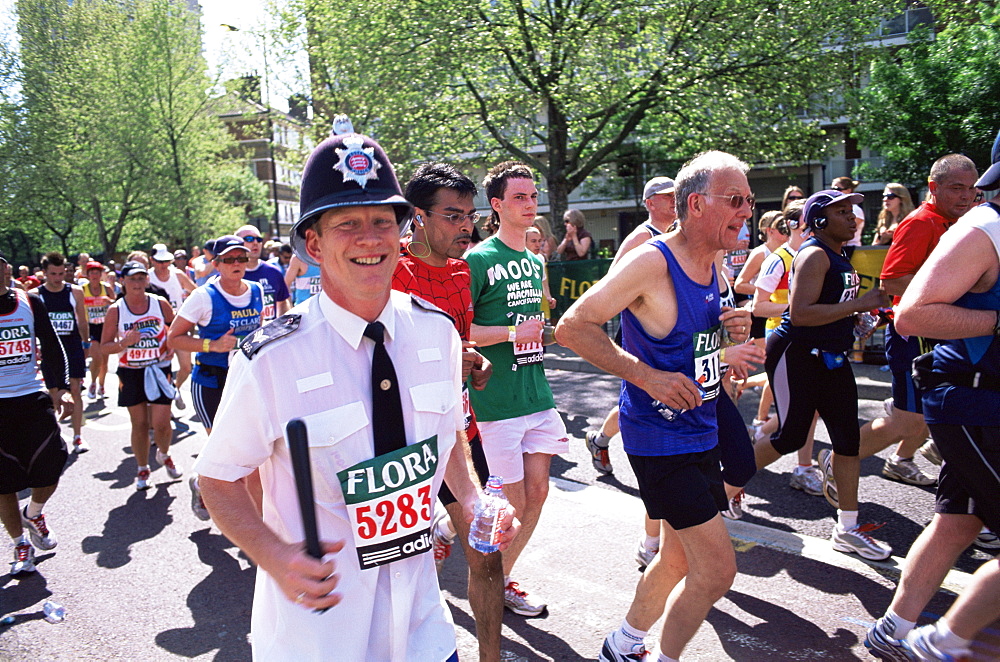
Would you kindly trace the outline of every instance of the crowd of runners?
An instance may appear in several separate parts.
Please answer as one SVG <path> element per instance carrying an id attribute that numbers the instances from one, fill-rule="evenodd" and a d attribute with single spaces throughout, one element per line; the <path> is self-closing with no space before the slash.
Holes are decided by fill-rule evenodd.
<path id="1" fill-rule="evenodd" d="M 934 518 L 912 546 L 892 605 L 869 632 L 864 644 L 882 660 L 952 660 L 964 655 L 976 633 L 1000 616 L 1000 560 L 984 562 L 967 590 L 939 622 L 916 628 L 919 615 L 965 547 L 1000 548 L 1000 345 L 1000 208 L 982 194 L 1000 187 L 1000 135 L 984 175 L 965 155 L 947 154 L 929 166 L 927 197 L 915 207 L 905 186 L 887 184 L 872 243 L 888 247 L 878 285 L 865 291 L 849 258 L 865 224 L 856 182 L 845 177 L 810 195 L 791 185 L 777 210 L 759 216 L 757 248 L 747 245 L 755 204 L 744 161 L 720 151 L 698 154 L 675 175 L 651 178 L 641 196 L 650 217 L 623 241 L 608 273 L 552 325 L 546 260 L 587 258 L 594 246 L 579 210 L 568 210 L 561 244 L 538 212 L 536 174 L 522 162 L 506 161 L 490 168 L 481 186 L 491 209 L 483 224 L 475 203 L 481 187 L 450 164 L 422 164 L 402 187 L 381 147 L 369 137 L 344 132 L 317 146 L 303 174 L 300 217 L 287 244 L 266 240 L 251 224 L 186 251 L 159 244 L 129 254 L 120 265 L 49 252 L 35 270 L 0 259 L 0 518 L 13 543 L 12 574 L 35 572 L 34 552 L 57 546 L 43 512 L 70 453 L 87 452 L 84 400 L 113 399 L 128 411 L 136 490 L 150 489 L 156 469 L 177 480 L 185 471 L 171 456 L 173 411 L 186 408 L 183 385 L 210 439 L 188 476 L 194 514 L 219 526 L 260 568 L 252 623 L 254 655 L 260 659 L 316 658 L 335 645 L 345 659 L 456 660 L 454 633 L 434 577 L 456 540 L 463 546 L 481 660 L 500 661 L 503 609 L 527 618 L 543 614 L 547 605 L 515 567 L 534 531 L 548 495 L 551 460 L 572 444 L 542 368 L 545 345 L 556 341 L 622 380 L 619 405 L 584 440 L 597 472 L 613 473 L 608 444 L 623 443 L 647 514 L 635 559 L 644 570 L 628 613 L 600 647 L 599 660 L 677 660 L 714 603 L 728 591 L 738 569 L 724 520 L 741 518 L 743 492 L 757 470 L 796 452 L 790 487 L 826 499 L 835 510 L 830 536 L 833 549 L 878 562 L 893 553 L 861 516 L 860 460 L 895 445 L 883 475 L 915 486 L 938 483 Z M 305 553 L 284 426 L 301 418 L 308 430 L 320 529 L 342 542 L 322 544 L 322 559 Z M 858 427 L 858 391 L 848 355 L 881 322 L 893 388 L 883 416 Z M 489 475 L 501 476 L 510 507 L 497 528 L 501 552 L 484 555 L 468 547 L 469 513 Z M 755 420 L 744 422 L 734 402 L 752 386 L 763 394 Z M 821 418 L 833 448 L 813 454 L 813 434 Z M 664 615 L 657 652 L 646 651 L 645 636 Z M 912 461 L 918 451 L 942 469 L 935 479 Z M 73 438 L 65 444 L 57 420 L 69 418 Z M 609 338 L 606 323 L 620 314 L 619 336 Z M 408 479 L 390 480 L 397 464 Z"/>

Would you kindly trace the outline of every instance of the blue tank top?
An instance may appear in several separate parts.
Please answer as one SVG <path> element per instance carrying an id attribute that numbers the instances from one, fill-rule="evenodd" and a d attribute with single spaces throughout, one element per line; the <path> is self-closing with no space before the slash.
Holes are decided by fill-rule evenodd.
<path id="1" fill-rule="evenodd" d="M 657 238 L 647 242 L 662 252 L 673 281 L 678 310 L 675 326 L 665 338 L 654 338 L 645 331 L 636 317 L 627 308 L 621 312 L 622 347 L 645 363 L 659 370 L 681 373 L 701 384 L 705 392 L 702 405 L 692 410 L 683 412 L 672 421 L 667 421 L 660 413 L 652 396 L 630 382 L 622 381 L 620 401 L 620 425 L 626 453 L 642 456 L 662 456 L 705 451 L 717 446 L 716 400 L 721 382 L 720 363 L 720 299 L 717 275 L 713 264 L 711 283 L 703 285 L 689 278 L 662 239 Z"/>
<path id="2" fill-rule="evenodd" d="M 261 285 L 255 282 L 247 282 L 251 292 L 250 303 L 244 307 L 234 307 L 219 289 L 218 281 L 213 281 L 205 286 L 212 300 L 212 318 L 206 326 L 199 326 L 199 338 L 212 340 L 222 337 L 232 328 L 236 337 L 241 340 L 260 326 L 263 307 L 263 295 Z M 229 368 L 229 352 L 198 352 L 196 356 L 196 364 L 192 372 L 192 379 L 197 383 L 212 388 L 218 388 L 218 383 L 214 375 L 200 369 L 201 366 L 212 366 L 218 368 Z"/>
<path id="3" fill-rule="evenodd" d="M 321 272 L 318 266 L 310 264 L 304 273 L 295 278 L 294 283 L 295 288 L 294 295 L 294 302 L 296 305 L 303 302 L 321 290 Z"/>
<path id="4" fill-rule="evenodd" d="M 817 303 L 822 304 L 833 304 L 853 300 L 857 297 L 860 284 L 860 279 L 846 255 L 835 252 L 823 242 L 814 237 L 802 244 L 792 264 L 790 283 L 794 280 L 796 262 L 806 249 L 812 246 L 818 246 L 827 254 L 830 266 L 824 277 L 822 288 Z M 775 333 L 792 341 L 802 343 L 810 347 L 830 352 L 847 352 L 852 348 L 854 341 L 854 320 L 853 316 L 843 318 L 834 322 L 818 326 L 795 326 L 790 321 L 790 316 L 785 314 Z"/>

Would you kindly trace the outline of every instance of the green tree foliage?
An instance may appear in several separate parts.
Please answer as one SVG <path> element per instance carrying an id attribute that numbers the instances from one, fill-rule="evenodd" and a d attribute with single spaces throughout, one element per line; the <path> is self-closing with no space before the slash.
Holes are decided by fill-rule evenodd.
<path id="1" fill-rule="evenodd" d="M 286 33 L 306 35 L 318 127 L 327 128 L 333 113 L 349 112 L 357 129 L 377 135 L 400 162 L 475 153 L 484 161 L 512 157 L 525 161 L 545 176 L 554 216 L 565 209 L 568 195 L 601 166 L 637 149 L 630 143 L 643 142 L 641 152 L 658 151 L 667 159 L 685 159 L 706 148 L 730 149 L 749 161 L 801 160 L 822 150 L 822 133 L 816 123 L 804 122 L 802 110 L 836 96 L 853 83 L 854 49 L 884 10 L 875 2 L 860 0 L 369 0 L 361 13 L 318 0 L 298 0 L 286 17 Z"/>
<path id="2" fill-rule="evenodd" d="M 1000 69 L 997 65 L 997 55 L 1000 51 L 1000 10 L 992 3 L 945 3 L 930 3 L 943 27 L 937 34 L 923 28 L 911 34 L 910 44 L 893 51 L 885 50 L 871 63 L 870 82 L 857 97 L 854 130 L 857 137 L 885 157 L 885 166 L 862 174 L 869 179 L 881 178 L 914 186 L 924 185 L 931 164 L 942 155 L 949 153 L 966 153 L 981 169 L 989 164 L 989 151 L 1000 123 Z"/>
<path id="3" fill-rule="evenodd" d="M 39 248 L 47 248 L 50 236 L 64 252 L 97 251 L 107 255 L 161 241 L 185 246 L 245 222 L 245 204 L 231 205 L 231 186 L 236 186 L 243 203 L 259 204 L 266 194 L 242 163 L 224 157 L 235 143 L 210 110 L 209 81 L 202 56 L 199 19 L 180 0 L 74 0 L 17 0 L 20 58 L 9 68 L 7 104 L 0 110 L 0 146 L 9 178 L 3 183 L 9 207 L 0 211 L 0 221 L 7 227 L 23 228 L 27 218 L 39 237 Z"/>

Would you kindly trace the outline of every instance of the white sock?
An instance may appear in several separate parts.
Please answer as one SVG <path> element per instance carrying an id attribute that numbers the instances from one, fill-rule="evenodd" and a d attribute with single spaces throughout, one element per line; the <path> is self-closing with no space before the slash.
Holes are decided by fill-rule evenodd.
<path id="1" fill-rule="evenodd" d="M 511 578 L 509 575 L 505 575 L 504 578 L 504 585 L 506 586 L 510 584 L 511 582 Z"/>
<path id="2" fill-rule="evenodd" d="M 657 662 L 678 662 L 680 661 L 676 658 L 669 657 L 661 651 L 660 651 L 657 658 Z"/>
<path id="3" fill-rule="evenodd" d="M 450 517 L 440 518 L 437 524 L 437 534 L 446 540 L 453 541 L 457 535 L 457 533 L 454 529 Z"/>
<path id="4" fill-rule="evenodd" d="M 609 446 L 610 438 L 601 431 L 598 431 L 598 433 L 593 440 L 593 443 L 598 446 L 603 448 L 607 448 Z"/>
<path id="5" fill-rule="evenodd" d="M 143 465 L 138 467 L 137 471 L 141 472 L 142 471 L 149 471 L 149 466 L 147 465 Z"/>
<path id="6" fill-rule="evenodd" d="M 891 460 L 893 463 L 897 463 L 901 461 L 906 460 L 908 461 L 913 459 L 912 457 L 906 458 L 901 457 L 897 453 L 893 453 L 892 457 L 891 455 Z"/>
<path id="7" fill-rule="evenodd" d="M 892 623 L 894 628 L 891 634 L 895 639 L 904 639 L 909 632 L 915 627 L 915 622 L 904 619 L 896 613 L 890 607 L 886 612 L 883 618 Z"/>
<path id="8" fill-rule="evenodd" d="M 943 653 L 957 657 L 968 653 L 969 649 L 970 640 L 962 638 L 952 632 L 944 619 L 938 619 L 936 626 L 936 634 L 933 640 L 933 644 Z"/>
<path id="9" fill-rule="evenodd" d="M 28 535 L 25 531 L 19 536 L 12 538 L 13 544 L 15 546 L 29 542 L 28 541 Z"/>
<path id="10" fill-rule="evenodd" d="M 650 536 L 646 535 L 643 543 L 643 547 L 648 551 L 657 551 L 659 548 L 659 536 Z"/>
<path id="11" fill-rule="evenodd" d="M 29 518 L 33 518 L 37 517 L 41 514 L 44 504 L 45 503 L 38 503 L 33 500 L 29 500 L 29 502 L 26 508 L 26 516 Z"/>
<path id="12" fill-rule="evenodd" d="M 812 464 L 809 465 L 797 465 L 794 469 L 794 475 L 801 475 L 812 472 Z"/>
<path id="13" fill-rule="evenodd" d="M 634 645 L 642 643 L 648 631 L 638 630 L 629 625 L 627 620 L 623 620 L 619 629 L 612 634 L 612 640 L 619 652 L 624 653 L 632 653 Z"/>
<path id="14" fill-rule="evenodd" d="M 838 524 L 846 531 L 854 528 L 857 526 L 858 514 L 858 510 L 850 511 L 838 510 Z"/>

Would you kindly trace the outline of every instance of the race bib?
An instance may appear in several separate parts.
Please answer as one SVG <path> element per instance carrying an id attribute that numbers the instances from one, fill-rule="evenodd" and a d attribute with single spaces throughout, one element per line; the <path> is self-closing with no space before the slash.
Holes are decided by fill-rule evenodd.
<path id="1" fill-rule="evenodd" d="M 160 358 L 161 347 L 159 341 L 155 338 L 141 338 L 138 342 L 133 345 L 126 348 L 125 356 L 127 364 L 131 367 L 141 367 L 158 362 Z"/>
<path id="2" fill-rule="evenodd" d="M 469 392 L 468 385 L 463 382 L 462 389 L 462 406 L 465 424 L 463 425 L 467 431 L 471 425 L 472 419 L 472 413 Z"/>
<path id="3" fill-rule="evenodd" d="M 262 323 L 265 323 L 275 319 L 276 315 L 275 300 L 273 294 L 269 293 L 265 293 L 263 297 L 263 309 L 261 315 L 262 319 Z"/>
<path id="4" fill-rule="evenodd" d="M 361 569 L 374 567 L 427 552 L 433 548 L 430 527 L 436 493 L 432 493 L 432 482 L 438 463 L 437 435 L 426 440 L 362 462 L 337 473 L 345 499 Z"/>
<path id="5" fill-rule="evenodd" d="M 74 313 L 70 312 L 56 312 L 50 311 L 49 315 L 54 331 L 61 336 L 67 336 L 72 334 L 75 321 Z"/>
<path id="6" fill-rule="evenodd" d="M 94 325 L 103 324 L 107 313 L 108 307 L 107 305 L 103 305 L 99 306 L 87 307 L 88 321 L 89 323 Z"/>
<path id="7" fill-rule="evenodd" d="M 856 272 L 842 272 L 843 288 L 839 301 L 842 303 L 856 299 L 860 288 L 860 279 Z"/>
<path id="8" fill-rule="evenodd" d="M 34 360 L 34 350 L 30 330 L 26 324 L 0 329 L 0 368 L 23 365 Z"/>
<path id="9" fill-rule="evenodd" d="M 541 342 L 533 343 L 518 343 L 514 342 L 513 349 L 515 364 L 511 369 L 515 371 L 517 366 L 539 363 L 543 362 L 543 346 Z M 528 313 L 517 313 L 513 316 L 511 324 L 516 326 L 529 319 L 538 319 L 544 321 L 544 314 L 540 311 Z"/>
<path id="10" fill-rule="evenodd" d="M 704 389 L 705 393 L 702 400 L 711 400 L 718 396 L 721 379 L 721 325 L 716 325 L 709 330 L 693 333 L 694 357 L 694 374 L 695 380 Z"/>
<path id="11" fill-rule="evenodd" d="M 310 277 L 308 283 L 310 295 L 314 295 L 319 293 L 322 289 L 321 284 L 321 278 L 318 276 L 314 277 Z"/>

